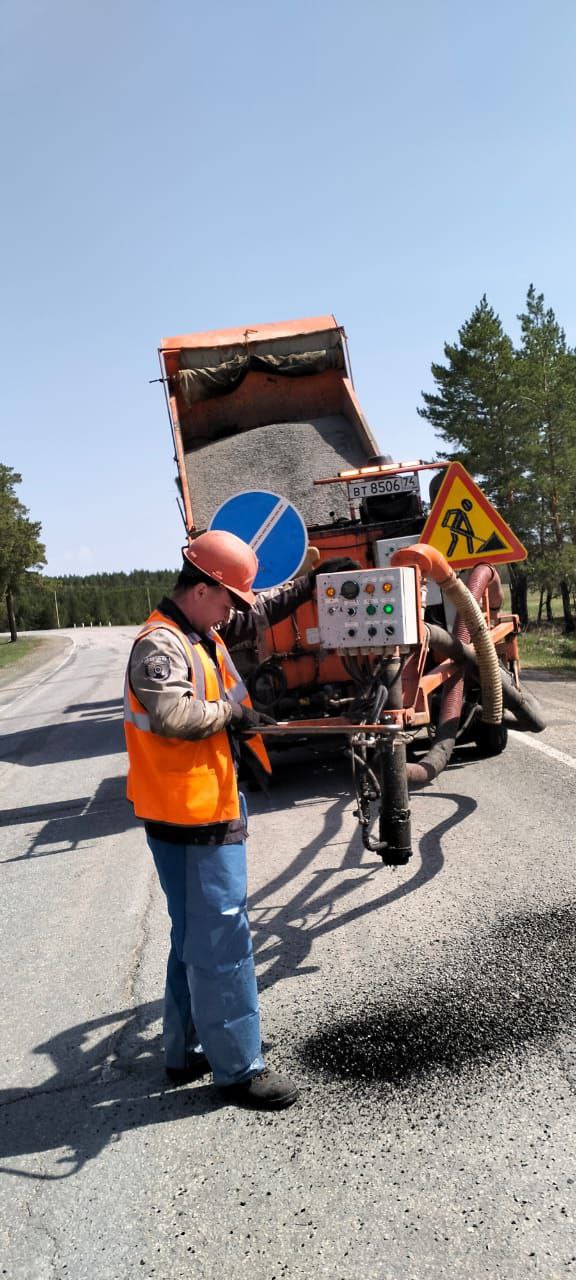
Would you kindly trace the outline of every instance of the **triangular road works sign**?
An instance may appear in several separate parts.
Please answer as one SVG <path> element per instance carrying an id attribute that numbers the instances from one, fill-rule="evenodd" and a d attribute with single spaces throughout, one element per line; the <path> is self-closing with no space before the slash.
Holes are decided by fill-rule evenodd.
<path id="1" fill-rule="evenodd" d="M 437 548 L 454 569 L 463 569 L 487 561 L 493 564 L 522 561 L 528 556 L 526 549 L 459 462 L 455 462 L 449 465 L 419 540 Z"/>

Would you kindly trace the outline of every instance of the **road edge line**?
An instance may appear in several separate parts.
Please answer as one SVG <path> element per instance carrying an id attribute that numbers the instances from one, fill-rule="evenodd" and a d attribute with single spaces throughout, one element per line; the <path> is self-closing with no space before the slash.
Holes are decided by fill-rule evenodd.
<path id="1" fill-rule="evenodd" d="M 523 745 L 527 745 L 531 748 L 541 752 L 550 758 L 576 771 L 576 758 L 572 757 L 545 743 L 533 737 L 529 736 L 527 732 L 511 733 L 509 741 L 517 742 Z"/>

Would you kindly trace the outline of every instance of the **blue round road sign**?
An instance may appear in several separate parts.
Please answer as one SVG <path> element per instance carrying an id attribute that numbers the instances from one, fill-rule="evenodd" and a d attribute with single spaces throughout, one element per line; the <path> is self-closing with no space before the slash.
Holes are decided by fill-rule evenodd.
<path id="1" fill-rule="evenodd" d="M 280 585 L 296 575 L 305 557 L 308 545 L 307 530 L 300 513 L 287 499 L 269 491 L 254 490 L 240 492 L 221 505 L 212 518 L 208 528 L 232 532 L 251 545 L 258 558 L 259 567 L 253 589 L 260 590 Z"/>

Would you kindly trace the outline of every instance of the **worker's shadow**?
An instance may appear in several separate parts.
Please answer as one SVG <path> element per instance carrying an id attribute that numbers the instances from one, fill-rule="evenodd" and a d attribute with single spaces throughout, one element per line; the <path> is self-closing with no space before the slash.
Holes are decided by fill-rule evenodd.
<path id="1" fill-rule="evenodd" d="M 250 897 L 250 913 L 260 990 L 264 990 L 284 978 L 312 971 L 306 964 L 314 942 L 324 936 L 361 919 L 422 888 L 440 872 L 444 863 L 442 841 L 447 832 L 470 816 L 478 806 L 472 798 L 448 792 L 426 791 L 426 797 L 454 804 L 454 810 L 422 836 L 414 856 L 414 871 L 410 865 L 399 869 L 395 884 L 365 901 L 353 901 L 366 887 L 394 874 L 382 866 L 380 858 L 364 849 L 359 830 L 350 839 L 337 840 L 343 833 L 343 818 L 350 805 L 349 765 L 346 759 L 336 757 L 332 764 L 323 767 L 324 795 L 334 799 L 325 812 L 322 828 L 310 843 L 300 850 L 281 873 Z M 310 763 L 295 769 L 293 765 L 277 770 L 272 802 L 276 808 L 282 808 L 282 794 L 301 784 L 300 795 L 317 794 L 318 774 L 310 771 Z M 327 846 L 334 850 L 335 859 L 329 867 L 314 868 L 314 862 Z M 262 812 L 270 807 L 271 801 L 261 800 L 250 806 Z M 416 792 L 411 795 L 411 806 L 418 806 L 422 794 Z M 296 880 L 301 886 L 288 896 L 286 892 Z M 284 898 L 281 906 L 266 906 L 267 902 L 275 903 Z"/>
<path id="2" fill-rule="evenodd" d="M 164 1076 L 160 1043 L 161 1001 L 155 1001 L 135 1008 L 122 1010 L 82 1023 L 35 1047 L 34 1054 L 47 1055 L 53 1063 L 53 1075 L 34 1088 L 0 1090 L 0 1173 L 42 1180 L 58 1180 L 74 1174 L 126 1131 L 215 1110 L 223 1105 L 207 1076 L 188 1089 L 169 1088 Z M 46 1172 L 46 1154 L 57 1151 L 54 1168 Z M 38 1154 L 40 1167 L 35 1171 L 29 1160 L 20 1160 Z"/>

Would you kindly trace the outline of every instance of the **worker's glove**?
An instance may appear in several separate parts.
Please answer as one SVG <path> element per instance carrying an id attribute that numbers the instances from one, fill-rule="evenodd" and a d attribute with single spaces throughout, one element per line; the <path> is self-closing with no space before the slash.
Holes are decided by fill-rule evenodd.
<path id="1" fill-rule="evenodd" d="M 231 726 L 235 729 L 245 733 L 255 734 L 262 725 L 275 725 L 277 722 L 274 718 L 251 707 L 240 703 L 232 703 Z"/>
<path id="2" fill-rule="evenodd" d="M 360 570 L 361 566 L 359 562 L 349 557 L 338 557 L 321 562 L 311 571 L 315 582 L 318 574 L 343 572 Z"/>

